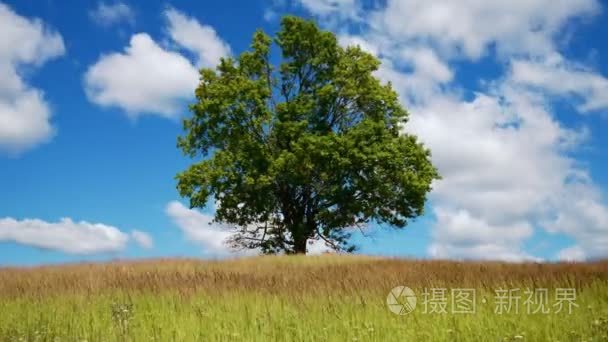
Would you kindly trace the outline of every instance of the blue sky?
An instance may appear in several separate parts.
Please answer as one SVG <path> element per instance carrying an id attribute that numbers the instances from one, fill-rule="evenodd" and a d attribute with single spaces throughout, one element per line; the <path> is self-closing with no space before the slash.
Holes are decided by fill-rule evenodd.
<path id="1" fill-rule="evenodd" d="M 174 146 L 197 80 L 196 68 L 215 65 L 220 56 L 237 54 L 246 49 L 256 28 L 275 33 L 281 15 L 291 13 L 315 19 L 321 26 L 336 33 L 343 45 L 357 44 L 383 61 L 377 76 L 392 83 L 412 115 L 406 131 L 417 134 L 433 152 L 433 159 L 444 178 L 434 186 L 425 215 L 402 231 L 373 226 L 353 238 L 362 253 L 414 257 L 521 260 L 579 260 L 605 257 L 608 253 L 607 158 L 608 83 L 607 4 L 591 0 L 576 0 L 557 4 L 548 0 L 478 2 L 395 0 L 368 2 L 351 0 L 247 1 L 200 2 L 178 1 L 0 1 L 0 204 L 0 265 L 20 265 L 136 257 L 192 256 L 214 258 L 229 255 L 220 242 L 228 233 L 209 223 L 213 210 L 212 206 L 201 211 L 187 209 L 176 193 L 174 176 L 191 162 Z"/>

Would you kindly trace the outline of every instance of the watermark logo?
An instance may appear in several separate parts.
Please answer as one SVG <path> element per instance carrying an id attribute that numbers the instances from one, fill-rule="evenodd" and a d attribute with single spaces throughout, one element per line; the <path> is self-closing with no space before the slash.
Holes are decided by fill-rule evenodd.
<path id="1" fill-rule="evenodd" d="M 564 313 L 571 314 L 579 305 L 576 301 L 576 288 L 555 288 L 550 291 L 546 288 L 522 289 L 518 288 L 504 289 L 494 289 L 493 308 L 493 313 L 498 315 L 507 314 L 519 314 L 520 312 L 530 314 L 557 314 Z M 476 314 L 477 300 L 476 288 L 424 288 L 420 294 L 421 314 Z M 390 311 L 399 315 L 407 315 L 416 309 L 417 297 L 413 290 L 404 286 L 397 286 L 391 290 L 387 297 L 387 305 Z M 488 307 L 493 304 L 485 298 L 486 291 L 482 292 L 481 305 Z M 550 300 L 553 294 L 554 300 Z"/>
<path id="2" fill-rule="evenodd" d="M 408 287 L 404 286 L 397 286 L 390 291 L 388 295 L 386 300 L 389 310 L 395 314 L 400 315 L 405 315 L 410 313 L 416 308 L 417 298 L 413 290 Z"/>

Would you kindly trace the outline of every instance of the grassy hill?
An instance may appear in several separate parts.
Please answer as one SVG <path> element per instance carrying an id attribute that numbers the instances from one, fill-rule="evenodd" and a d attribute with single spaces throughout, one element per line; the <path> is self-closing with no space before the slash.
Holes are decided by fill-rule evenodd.
<path id="1" fill-rule="evenodd" d="M 315 257 L 290 256 L 250 258 L 220 261 L 182 260 L 157 260 L 0 269 L 0 340 L 51 341 L 196 341 L 222 340 L 253 341 L 291 340 L 304 341 L 383 341 L 426 340 L 449 341 L 457 340 L 608 341 L 608 262 L 566 264 L 430 261 L 328 255 Z M 398 315 L 390 311 L 386 301 L 392 289 L 400 285 L 412 288 L 418 304 L 410 314 Z M 462 301 L 461 293 L 474 293 L 474 301 Z M 462 313 L 463 304 L 473 304 L 473 310 Z"/>

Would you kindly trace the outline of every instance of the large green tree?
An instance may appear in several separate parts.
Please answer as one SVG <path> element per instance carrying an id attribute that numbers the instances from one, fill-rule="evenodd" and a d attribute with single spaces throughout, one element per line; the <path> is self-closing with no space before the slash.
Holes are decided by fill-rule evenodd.
<path id="1" fill-rule="evenodd" d="M 234 247 L 259 248 L 264 252 L 306 253 L 308 241 L 322 239 L 330 247 L 351 251 L 355 248 L 348 243 L 349 231 L 373 221 L 403 228 L 410 219 L 422 214 L 426 196 L 438 174 L 430 160 L 430 153 L 413 135 L 402 132 L 408 116 L 391 85 L 382 83 L 372 74 L 381 65 L 378 59 L 356 47 L 341 48 L 333 33 L 321 30 L 314 22 L 290 16 L 284 18 L 275 40 L 259 30 L 254 35 L 250 50 L 234 58 L 224 58 L 215 69 L 202 69 L 196 94 L 197 102 L 190 106 L 193 116 L 184 120 L 185 135 L 178 138 L 178 146 L 188 155 L 196 160 L 192 166 L 177 175 L 178 189 L 181 195 L 189 198 L 191 207 L 204 207 L 212 196 L 217 204 L 215 220 L 237 228 L 229 242 Z M 282 60 L 276 69 L 271 62 L 273 46 L 280 48 Z"/>

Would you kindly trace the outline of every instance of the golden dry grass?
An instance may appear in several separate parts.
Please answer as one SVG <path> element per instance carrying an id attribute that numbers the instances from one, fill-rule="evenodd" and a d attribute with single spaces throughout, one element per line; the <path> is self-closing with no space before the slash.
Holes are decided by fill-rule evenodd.
<path id="1" fill-rule="evenodd" d="M 311 293 L 339 291 L 385 291 L 398 284 L 406 284 L 412 288 L 435 287 L 454 287 L 489 288 L 512 285 L 536 287 L 570 287 L 583 288 L 595 281 L 608 281 L 608 261 L 585 263 L 534 263 L 466 262 L 431 260 L 410 260 L 390 259 L 359 256 L 339 256 L 325 255 L 312 257 L 284 256 L 270 256 L 219 261 L 205 261 L 193 259 L 165 259 L 138 261 L 120 261 L 96 264 L 79 264 L 25 268 L 0 268 L 0 297 L 41 296 L 68 294 L 96 294 L 108 291 L 160 292 L 173 290 L 186 294 L 201 291 L 221 292 L 226 291 L 244 291 L 277 293 L 284 292 Z"/>

